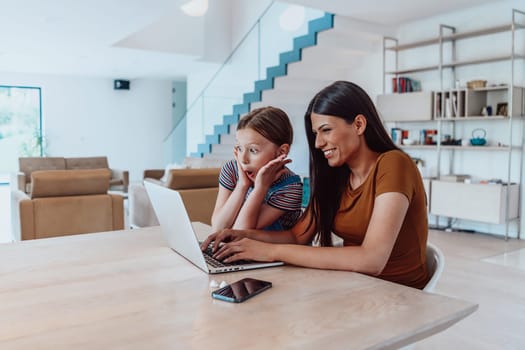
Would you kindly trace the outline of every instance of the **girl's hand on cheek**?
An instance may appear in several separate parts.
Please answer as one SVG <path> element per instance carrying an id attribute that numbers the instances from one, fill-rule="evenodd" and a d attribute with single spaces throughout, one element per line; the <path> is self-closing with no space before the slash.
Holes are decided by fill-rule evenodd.
<path id="1" fill-rule="evenodd" d="M 286 155 L 281 155 L 276 158 L 270 161 L 264 166 L 260 169 L 257 175 L 255 182 L 255 186 L 265 186 L 269 188 L 271 184 L 281 177 L 286 171 L 285 165 L 291 162 L 291 159 L 286 159 Z"/>
<path id="2" fill-rule="evenodd" d="M 234 155 L 237 163 L 238 175 L 239 177 L 238 182 L 238 186 L 240 186 L 246 188 L 251 186 L 252 185 L 252 181 L 250 180 L 241 166 L 241 162 L 238 155 L 238 151 L 234 148 Z"/>

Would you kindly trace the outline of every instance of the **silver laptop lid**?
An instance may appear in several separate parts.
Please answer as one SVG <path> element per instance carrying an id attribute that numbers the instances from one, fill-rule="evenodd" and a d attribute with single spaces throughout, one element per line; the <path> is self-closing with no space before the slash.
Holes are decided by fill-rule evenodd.
<path id="1" fill-rule="evenodd" d="M 145 181 L 144 184 L 160 224 L 161 228 L 170 248 L 171 248 L 205 272 L 209 272 L 208 266 L 202 253 L 199 244 L 180 194 L 176 191 L 160 185 Z"/>

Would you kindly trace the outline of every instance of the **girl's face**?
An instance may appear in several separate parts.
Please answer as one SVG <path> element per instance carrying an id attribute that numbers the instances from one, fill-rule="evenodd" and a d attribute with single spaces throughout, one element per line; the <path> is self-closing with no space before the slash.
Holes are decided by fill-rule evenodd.
<path id="1" fill-rule="evenodd" d="M 279 156 L 281 147 L 278 146 L 270 141 L 254 130 L 249 128 L 237 130 L 236 137 L 237 142 L 235 148 L 240 165 L 250 179 L 250 180 L 254 181 L 259 170 L 271 160 L 272 160 Z"/>
<path id="2" fill-rule="evenodd" d="M 329 166 L 334 167 L 340 166 L 346 163 L 350 165 L 352 159 L 356 156 L 361 142 L 359 136 L 362 132 L 356 126 L 356 120 L 349 125 L 344 119 L 337 117 L 313 113 L 311 114 L 312 130 L 315 136 L 315 148 L 320 149 L 328 161 Z"/>

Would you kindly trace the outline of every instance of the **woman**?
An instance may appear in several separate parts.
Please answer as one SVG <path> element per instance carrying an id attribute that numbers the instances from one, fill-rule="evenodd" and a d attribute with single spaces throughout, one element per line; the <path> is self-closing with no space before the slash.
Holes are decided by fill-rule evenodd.
<path id="1" fill-rule="evenodd" d="M 395 146 L 388 135 L 369 96 L 358 86 L 350 82 L 338 81 L 320 91 L 312 100 L 305 115 L 305 125 L 310 151 L 311 192 L 309 205 L 298 223 L 289 230 L 271 234 L 256 230 L 226 230 L 213 234 L 203 243 L 203 247 L 214 241 L 214 256 L 227 262 L 245 259 L 261 261 L 283 261 L 289 264 L 314 268 L 354 271 L 376 276 L 383 279 L 422 289 L 429 279 L 425 261 L 428 228 L 425 192 L 419 172 L 412 160 Z M 332 247 L 331 236 L 332 232 L 343 239 L 343 247 Z M 321 248 L 310 245 L 318 232 Z"/>

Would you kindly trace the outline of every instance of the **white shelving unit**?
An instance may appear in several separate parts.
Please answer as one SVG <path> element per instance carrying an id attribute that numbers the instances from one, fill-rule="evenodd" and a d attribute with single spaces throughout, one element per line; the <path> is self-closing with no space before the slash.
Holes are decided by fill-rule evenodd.
<path id="1" fill-rule="evenodd" d="M 516 44 L 516 32 L 525 30 L 525 12 L 513 9 L 511 23 L 459 33 L 452 26 L 440 25 L 439 35 L 433 38 L 400 44 L 397 38 L 385 37 L 383 41 L 383 95 L 378 96 L 377 105 L 385 123 L 393 123 L 396 127 L 413 123 L 425 123 L 438 131 L 435 145 L 420 144 L 400 146 L 406 151 L 429 151 L 435 158 L 437 176 L 455 173 L 454 159 L 460 151 L 463 158 L 472 150 L 489 161 L 496 154 L 506 154 L 506 175 L 498 185 L 488 185 L 440 181 L 435 179 L 430 182 L 430 214 L 436 215 L 436 224 L 440 223 L 440 216 L 448 218 L 448 226 L 453 218 L 505 225 L 505 240 L 509 235 L 509 223 L 515 219 L 517 227 L 517 237 L 520 238 L 520 185 L 522 173 L 525 103 L 525 88 L 516 85 L 515 68 L 516 62 L 525 63 L 524 43 Z M 505 84 L 472 88 L 460 87 L 456 78 L 456 68 L 480 65 L 489 69 L 492 63 L 503 61 L 510 63 L 510 69 L 502 74 Z M 459 43 L 474 38 L 489 37 L 501 33 L 508 33 L 511 37 L 509 51 L 490 56 L 481 56 L 474 59 L 456 59 Z M 387 82 L 412 74 L 432 71 L 438 71 L 440 88 L 436 91 L 428 91 L 401 93 L 387 93 Z M 486 132 L 499 122 L 504 127 L 506 136 L 497 141 L 493 140 L 482 146 L 461 145 L 457 142 L 468 137 L 466 123 L 482 124 Z M 399 52 L 423 48 L 428 51 L 434 50 L 439 59 L 437 64 L 399 68 Z M 513 164 L 512 157 L 519 157 L 519 164 Z M 448 164 L 442 164 L 445 152 L 448 159 Z M 450 135 L 450 141 L 443 139 L 444 135 Z M 389 68 L 386 62 L 391 56 Z M 469 81 L 478 78 L 469 76 Z M 520 176 L 511 176 L 518 171 Z M 516 137 L 516 128 L 519 132 Z"/>

